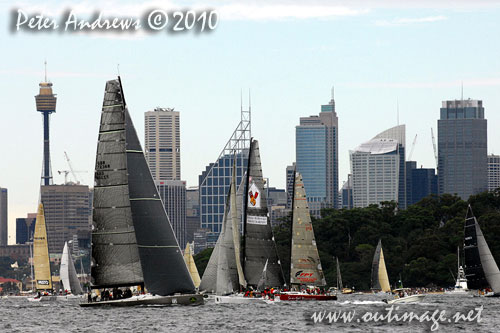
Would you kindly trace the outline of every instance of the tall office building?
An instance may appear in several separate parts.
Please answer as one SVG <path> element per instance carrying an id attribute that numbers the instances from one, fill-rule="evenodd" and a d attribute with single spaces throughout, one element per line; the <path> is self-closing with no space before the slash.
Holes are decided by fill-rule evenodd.
<path id="1" fill-rule="evenodd" d="M 293 200 L 294 184 L 296 165 L 294 161 L 293 164 L 286 167 L 286 186 L 287 200 L 286 207 L 287 209 L 291 209 Z"/>
<path id="2" fill-rule="evenodd" d="M 154 179 L 163 181 L 168 180 L 181 180 L 180 151 L 180 117 L 179 112 L 169 108 L 157 108 L 152 111 L 145 112 L 145 153 L 148 164 Z"/>
<path id="3" fill-rule="evenodd" d="M 32 239 L 34 232 L 35 225 L 36 219 L 36 213 L 28 213 L 26 218 L 16 218 L 16 244 L 24 244 Z"/>
<path id="4" fill-rule="evenodd" d="M 383 201 L 394 201 L 401 205 L 402 201 L 400 202 L 401 188 L 405 182 L 405 178 L 401 176 L 402 169 L 405 170 L 404 159 L 404 147 L 405 129 L 404 125 L 399 125 L 377 135 L 371 140 L 362 144 L 351 152 L 350 150 L 350 158 L 352 178 L 352 185 L 353 207 L 365 207 L 371 204 L 378 204 Z M 405 192 L 402 200 L 407 196 Z"/>
<path id="5" fill-rule="evenodd" d="M 373 138 L 376 139 L 392 139 L 398 141 L 398 151 L 400 159 L 399 165 L 399 169 L 398 198 L 398 206 L 401 210 L 406 208 L 406 172 L 405 159 L 406 137 L 406 127 L 403 123 L 402 125 L 398 125 L 380 133 Z"/>
<path id="6" fill-rule="evenodd" d="M 438 194 L 438 181 L 435 169 L 431 168 L 417 168 L 415 160 L 406 162 L 407 194 L 406 198 L 407 202 L 407 206 L 417 203 L 424 198 L 432 194 Z"/>
<path id="7" fill-rule="evenodd" d="M 165 181 L 155 181 L 157 187 L 162 201 L 163 201 L 166 211 L 178 242 L 182 249 L 185 247 L 186 241 L 186 185 L 185 181 L 175 180 L 167 180 Z"/>
<path id="8" fill-rule="evenodd" d="M 56 103 L 57 99 L 55 94 L 53 94 L 52 87 L 53 83 L 47 82 L 46 61 L 45 64 L 45 81 L 39 84 L 39 94 L 35 96 L 37 111 L 42 113 L 43 117 L 43 126 L 44 130 L 43 143 L 44 150 L 43 157 L 41 185 L 51 185 L 53 182 L 50 158 L 49 121 L 51 114 L 56 112 Z"/>
<path id="9" fill-rule="evenodd" d="M 181 181 L 180 148 L 180 113 L 170 108 L 155 108 L 154 111 L 145 112 L 145 147 L 146 159 L 173 229 L 180 246 L 183 248 L 186 242 L 186 194 L 185 181 Z"/>
<path id="10" fill-rule="evenodd" d="M 353 207 L 353 202 L 352 179 L 352 175 L 348 173 L 348 179 L 343 185 L 341 191 L 341 202 L 342 204 L 341 208 L 348 209 L 354 208 Z"/>
<path id="11" fill-rule="evenodd" d="M 8 244 L 8 192 L 6 188 L 1 188 L 0 186 L 0 246 L 7 246 Z"/>
<path id="12" fill-rule="evenodd" d="M 488 190 L 487 159 L 487 121 L 484 117 L 484 109 L 482 100 L 465 100 L 443 101 L 438 122 L 438 171 L 439 193 L 457 194 L 464 200 L 468 199 L 470 195 Z"/>
<path id="13" fill-rule="evenodd" d="M 251 133 L 251 111 L 241 109 L 241 120 L 222 150 L 215 163 L 210 163 L 205 169 L 199 177 L 200 213 L 200 224 L 202 229 L 208 229 L 206 236 L 207 247 L 214 247 L 221 230 L 226 198 L 229 190 L 232 176 L 232 169 L 234 158 L 236 158 L 236 176 L 239 204 L 243 201 L 244 176 L 247 170 L 248 158 L 248 153 L 250 145 Z M 241 207 L 244 205 L 240 205 L 238 214 L 241 216 Z M 197 246 L 195 236 L 195 248 Z"/>
<path id="14" fill-rule="evenodd" d="M 194 239 L 194 234 L 200 227 L 200 217 L 199 210 L 200 212 L 199 197 L 199 191 L 198 187 L 190 187 L 186 189 L 186 242 L 192 243 Z"/>
<path id="15" fill-rule="evenodd" d="M 496 155 L 490 154 L 492 155 L 488 155 L 488 191 L 493 191 L 499 188 L 500 188 L 500 155 Z"/>
<path id="16" fill-rule="evenodd" d="M 66 241 L 73 240 L 75 234 L 80 243 L 89 245 L 91 222 L 91 201 L 92 196 L 87 185 L 52 185 L 50 186 L 41 186 L 41 201 L 44 206 L 47 234 L 49 249 L 49 253 L 54 254 L 61 254 Z"/>
<path id="17" fill-rule="evenodd" d="M 297 171 L 302 174 L 310 211 L 312 215 L 318 217 L 322 208 L 338 208 L 338 118 L 335 109 L 335 103 L 332 88 L 332 97 L 329 104 L 321 105 L 321 111 L 318 116 L 300 117 L 300 125 L 296 126 L 296 161 Z"/>

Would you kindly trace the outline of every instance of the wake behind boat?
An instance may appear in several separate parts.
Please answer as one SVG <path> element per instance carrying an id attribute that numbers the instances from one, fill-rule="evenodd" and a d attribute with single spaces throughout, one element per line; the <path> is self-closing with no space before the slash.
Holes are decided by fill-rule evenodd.
<path id="1" fill-rule="evenodd" d="M 146 161 L 134 126 L 126 105 L 120 79 L 107 81 L 102 109 L 96 160 L 93 204 L 91 288 L 98 290 L 99 296 L 87 295 L 87 302 L 79 305 L 83 307 L 147 305 L 199 305 L 204 303 L 203 295 L 196 294 L 195 287 L 174 234 Z M 142 295 L 133 295 L 131 288 L 138 285 Z M 150 294 L 143 295 L 145 288 Z"/>

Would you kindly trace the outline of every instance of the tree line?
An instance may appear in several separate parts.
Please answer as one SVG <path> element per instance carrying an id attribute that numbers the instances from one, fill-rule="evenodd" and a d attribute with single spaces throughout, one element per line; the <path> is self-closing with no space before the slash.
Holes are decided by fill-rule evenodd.
<path id="1" fill-rule="evenodd" d="M 383 202 L 379 205 L 371 205 L 365 208 L 343 209 L 323 209 L 320 218 L 313 220 L 313 226 L 322 265 L 328 285 L 335 286 L 337 274 L 335 257 L 338 257 L 344 286 L 353 287 L 357 290 L 370 290 L 371 266 L 375 249 L 379 239 L 381 239 L 390 282 L 393 287 L 400 278 L 405 287 L 448 287 L 454 285 L 457 268 L 457 246 L 460 250 L 463 264 L 463 241 L 464 223 L 468 205 L 470 204 L 496 261 L 500 264 L 500 189 L 493 192 L 486 192 L 471 196 L 468 201 L 461 200 L 458 196 L 446 194 L 440 196 L 432 195 L 411 206 L 404 210 L 397 208 L 396 202 Z M 285 277 L 288 277 L 290 265 L 290 238 L 291 214 L 274 229 L 274 234 Z M 195 260 L 201 276 L 213 249 L 208 249 L 196 255 Z"/>

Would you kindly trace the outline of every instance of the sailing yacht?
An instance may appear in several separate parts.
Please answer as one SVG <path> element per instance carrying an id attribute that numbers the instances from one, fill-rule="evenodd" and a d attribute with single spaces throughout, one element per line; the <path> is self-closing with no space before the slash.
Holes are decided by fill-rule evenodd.
<path id="1" fill-rule="evenodd" d="M 342 294 L 353 294 L 353 289 L 346 287 L 345 289 L 343 286 L 339 262 L 338 257 L 336 257 L 336 261 L 337 279 L 337 289 L 339 292 L 340 290 Z"/>
<path id="2" fill-rule="evenodd" d="M 391 291 L 387 272 L 385 262 L 382 246 L 381 240 L 379 239 L 378 245 L 377 245 L 374 256 L 372 264 L 371 281 L 371 288 L 373 292 L 379 292 L 386 293 Z"/>
<path id="3" fill-rule="evenodd" d="M 38 208 L 33 239 L 33 259 L 34 273 L 38 295 L 34 297 L 28 297 L 28 301 L 32 301 L 36 302 L 43 301 L 53 301 L 57 300 L 56 296 L 52 295 L 53 289 L 52 278 L 51 274 L 49 257 L 47 235 L 45 220 L 44 207 L 41 202 L 38 207 Z"/>
<path id="4" fill-rule="evenodd" d="M 61 259 L 60 270 L 60 279 L 62 283 L 65 293 L 67 297 L 71 298 L 71 296 L 78 297 L 84 293 L 79 282 L 76 271 L 71 255 L 70 255 L 67 242 L 65 242 Z"/>
<path id="5" fill-rule="evenodd" d="M 233 162 L 233 170 L 231 184 L 226 203 L 222 229 L 203 276 L 200 286 L 200 290 L 215 294 L 214 298 L 216 303 L 238 303 L 242 304 L 256 302 L 267 302 L 267 300 L 257 297 L 244 297 L 239 291 L 249 288 L 257 291 L 267 287 L 281 287 L 285 284 L 268 215 L 268 211 L 265 194 L 262 190 L 264 183 L 262 174 L 258 142 L 252 139 L 248 159 L 244 221 L 243 251 L 240 250 L 240 235 L 238 227 L 236 177 L 235 165 Z M 243 252 L 243 259 L 239 256 Z"/>
<path id="6" fill-rule="evenodd" d="M 291 255 L 290 277 L 289 277 L 291 292 L 280 292 L 280 300 L 285 301 L 312 300 L 336 300 L 338 296 L 328 293 L 321 293 L 317 292 L 318 288 L 326 286 L 326 282 L 321 263 L 316 243 L 302 176 L 299 172 L 295 172 L 294 183 L 292 220 Z"/>
<path id="7" fill-rule="evenodd" d="M 390 293 L 391 291 L 387 272 L 385 262 L 382 246 L 381 240 L 379 239 L 372 264 L 372 275 L 371 280 L 372 288 L 371 288 L 374 292 L 385 293 Z M 394 304 L 417 303 L 422 301 L 425 296 L 424 294 L 410 294 L 411 290 L 410 288 L 399 288 L 394 290 L 396 294 L 395 298 L 390 300 L 384 299 L 383 301 L 389 304 Z"/>
<path id="8" fill-rule="evenodd" d="M 106 305 L 117 306 L 146 305 L 199 305 L 204 303 L 203 296 L 196 293 L 194 284 L 183 258 L 181 250 L 175 236 L 147 164 L 134 126 L 126 104 L 120 77 L 118 79 L 107 81 L 102 108 L 95 169 L 95 180 L 93 204 L 91 288 L 99 291 L 101 297 L 88 295 L 88 302 L 79 303 L 83 307 L 89 307 Z M 142 293 L 134 295 L 130 287 L 138 288 Z"/>
<path id="9" fill-rule="evenodd" d="M 465 277 L 467 280 L 469 288 L 479 290 L 491 287 L 493 292 L 490 296 L 500 297 L 500 271 L 493 257 L 475 216 L 473 214 L 471 206 L 469 204 L 465 221 L 464 236 L 465 270 Z"/>

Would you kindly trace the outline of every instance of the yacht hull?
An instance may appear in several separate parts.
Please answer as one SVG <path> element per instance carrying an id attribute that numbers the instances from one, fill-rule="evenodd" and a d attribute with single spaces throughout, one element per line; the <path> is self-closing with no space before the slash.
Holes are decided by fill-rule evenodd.
<path id="1" fill-rule="evenodd" d="M 283 301 L 328 301 L 337 300 L 337 296 L 335 295 L 319 295 L 303 293 L 284 293 L 279 295 L 280 300 Z"/>
<path id="2" fill-rule="evenodd" d="M 422 302 L 425 295 L 419 294 L 417 295 L 412 295 L 394 299 L 390 300 L 383 300 L 385 301 L 389 304 L 404 304 L 417 303 Z"/>
<path id="3" fill-rule="evenodd" d="M 154 295 L 143 295 L 133 296 L 129 298 L 123 299 L 103 301 L 89 302 L 80 303 L 79 305 L 83 307 L 117 306 L 120 307 L 130 306 L 149 305 L 163 306 L 182 305 L 191 305 L 189 306 L 204 305 L 204 300 L 203 295 L 199 294 L 187 294 L 183 295 L 164 296 Z"/>

